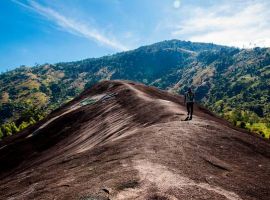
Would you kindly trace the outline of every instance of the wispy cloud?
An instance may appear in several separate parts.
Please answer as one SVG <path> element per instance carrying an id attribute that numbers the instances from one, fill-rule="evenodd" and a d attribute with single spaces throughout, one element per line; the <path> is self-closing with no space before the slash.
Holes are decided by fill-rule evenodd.
<path id="1" fill-rule="evenodd" d="M 27 3 L 23 3 L 17 0 L 12 0 L 13 2 L 18 4 L 19 5 L 31 10 L 43 16 L 57 25 L 66 31 L 75 35 L 78 35 L 86 38 L 92 41 L 94 40 L 100 44 L 119 50 L 123 50 L 124 51 L 129 49 L 124 45 L 118 41 L 113 38 L 110 38 L 104 35 L 98 30 L 88 24 L 74 19 L 66 16 L 49 7 L 40 4 L 35 1 L 27 1 Z"/>
<path id="2" fill-rule="evenodd" d="M 264 1 L 257 0 L 259 1 L 245 1 L 244 3 L 238 4 L 233 1 L 228 2 L 226 1 L 221 2 L 210 7 L 196 7 L 190 8 L 192 14 L 178 20 L 172 20 L 170 26 L 168 27 L 172 36 L 182 38 L 193 41 L 208 42 L 212 42 L 220 44 L 242 47 L 265 46 L 270 46 L 270 4 Z"/>

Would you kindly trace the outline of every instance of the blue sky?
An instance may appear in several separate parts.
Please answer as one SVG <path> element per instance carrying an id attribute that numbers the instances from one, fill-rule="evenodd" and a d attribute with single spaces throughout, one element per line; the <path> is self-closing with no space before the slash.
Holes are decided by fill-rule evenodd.
<path id="1" fill-rule="evenodd" d="M 255 46 L 270 47 L 270 1 L 266 0 L 153 0 L 44 0 L 37 1 L 27 0 L 1 0 L 0 6 L 0 71 L 12 69 L 21 65 L 31 66 L 36 64 L 51 63 L 79 60 L 91 57 L 97 57 L 136 48 L 140 46 L 164 40 L 173 39 L 187 40 L 203 42 L 211 42 L 226 45 L 250 48 Z"/>

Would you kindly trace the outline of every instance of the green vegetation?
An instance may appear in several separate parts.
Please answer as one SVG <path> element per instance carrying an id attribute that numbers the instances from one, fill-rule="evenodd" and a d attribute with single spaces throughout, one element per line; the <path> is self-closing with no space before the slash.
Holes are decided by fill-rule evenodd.
<path id="1" fill-rule="evenodd" d="M 32 107 L 25 110 L 21 113 L 21 115 L 18 120 L 10 122 L 5 123 L 0 126 L 0 139 L 11 135 L 23 130 L 24 129 L 31 125 L 35 124 L 38 121 L 44 118 L 46 114 L 42 110 Z"/>
<path id="2" fill-rule="evenodd" d="M 80 61 L 63 63 L 38 65 L 34 67 L 27 67 L 23 66 L 0 75 L 0 138 L 16 133 L 33 124 L 64 103 L 69 101 L 86 88 L 101 80 L 118 79 L 132 80 L 175 92 L 182 95 L 188 87 L 192 85 L 196 93 L 196 99 L 211 110 L 230 121 L 235 125 L 260 134 L 265 138 L 269 138 L 270 108 L 270 48 L 241 49 L 205 43 L 196 43 L 174 40 L 157 43 L 149 46 L 141 47 L 135 50 L 104 57 L 88 59 Z"/>
<path id="3" fill-rule="evenodd" d="M 259 134 L 263 137 L 269 139 L 270 133 L 270 125 L 269 121 L 265 120 L 264 118 L 260 118 L 256 113 L 249 111 L 240 111 L 236 109 L 233 109 L 235 110 L 224 112 L 226 113 L 222 113 L 221 116 L 227 119 L 231 122 L 236 126 L 247 129 L 251 131 Z"/>

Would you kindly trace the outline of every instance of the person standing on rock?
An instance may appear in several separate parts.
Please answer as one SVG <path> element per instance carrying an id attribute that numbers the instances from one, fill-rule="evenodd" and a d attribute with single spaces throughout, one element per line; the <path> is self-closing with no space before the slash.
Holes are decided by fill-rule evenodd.
<path id="1" fill-rule="evenodd" d="M 187 109 L 187 118 L 184 120 L 188 121 L 186 120 L 192 120 L 193 110 L 193 106 L 195 99 L 195 95 L 191 88 L 189 88 L 187 92 L 185 94 L 185 99 L 184 99 Z"/>

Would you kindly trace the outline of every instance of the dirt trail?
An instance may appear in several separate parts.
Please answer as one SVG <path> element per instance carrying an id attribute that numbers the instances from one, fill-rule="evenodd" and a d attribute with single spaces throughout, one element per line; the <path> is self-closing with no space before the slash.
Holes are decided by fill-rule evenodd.
<path id="1" fill-rule="evenodd" d="M 194 110 L 195 115 L 192 121 L 181 121 L 186 117 L 186 112 L 182 97 L 140 84 L 127 81 L 104 81 L 83 92 L 80 96 L 51 114 L 47 119 L 17 135 L 0 142 L 0 199 L 93 199 L 97 200 L 108 199 L 142 199 L 153 200 L 157 199 L 168 200 L 182 199 L 253 200 L 257 199 L 268 200 L 270 195 L 270 144 L 259 137 L 231 127 L 227 122 L 216 117 L 208 111 L 198 106 Z"/>

